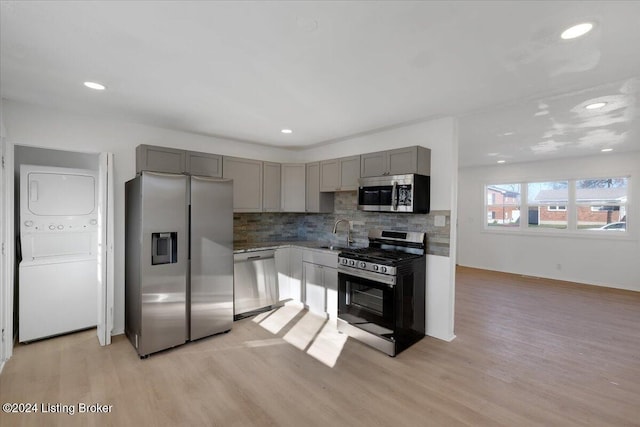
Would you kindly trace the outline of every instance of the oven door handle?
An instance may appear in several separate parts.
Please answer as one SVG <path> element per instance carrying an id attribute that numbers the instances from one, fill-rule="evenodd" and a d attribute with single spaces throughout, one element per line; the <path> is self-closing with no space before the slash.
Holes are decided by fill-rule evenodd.
<path id="1" fill-rule="evenodd" d="M 381 274 L 358 269 L 346 266 L 338 266 L 338 275 L 345 275 L 357 278 L 365 279 L 375 283 L 378 287 L 383 288 L 392 288 L 395 286 L 396 278 L 395 276 Z"/>

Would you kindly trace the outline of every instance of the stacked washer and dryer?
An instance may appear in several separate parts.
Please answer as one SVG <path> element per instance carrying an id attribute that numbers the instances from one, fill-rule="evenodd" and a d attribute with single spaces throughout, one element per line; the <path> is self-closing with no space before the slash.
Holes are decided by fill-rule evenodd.
<path id="1" fill-rule="evenodd" d="M 98 314 L 97 300 L 99 283 L 98 276 L 98 181 L 97 172 L 91 170 L 25 165 L 20 167 L 20 220 L 21 260 L 19 267 L 19 342 L 26 342 L 96 326 Z"/>

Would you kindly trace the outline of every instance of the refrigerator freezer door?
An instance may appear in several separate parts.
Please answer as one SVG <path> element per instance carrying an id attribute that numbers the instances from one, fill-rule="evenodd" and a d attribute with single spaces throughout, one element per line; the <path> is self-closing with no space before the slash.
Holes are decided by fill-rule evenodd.
<path id="1" fill-rule="evenodd" d="M 230 330 L 233 322 L 233 188 L 231 180 L 222 180 L 193 176 L 191 180 L 191 317 L 190 322 L 191 328 L 190 339 L 193 340 Z"/>
<path id="2" fill-rule="evenodd" d="M 145 355 L 185 343 L 188 339 L 187 332 L 187 265 L 188 261 L 187 238 L 187 205 L 188 177 L 180 175 L 157 174 L 144 172 L 142 176 L 142 247 L 140 263 L 142 272 L 141 277 L 141 311 L 140 339 L 138 351 L 140 355 Z M 177 242 L 174 255 L 178 262 L 153 264 L 153 233 L 175 234 Z"/>

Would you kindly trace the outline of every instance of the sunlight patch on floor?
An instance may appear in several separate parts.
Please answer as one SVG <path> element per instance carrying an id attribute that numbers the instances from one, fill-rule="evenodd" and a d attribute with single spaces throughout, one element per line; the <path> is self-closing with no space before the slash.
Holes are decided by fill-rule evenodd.
<path id="1" fill-rule="evenodd" d="M 282 337 L 270 339 L 250 341 L 244 343 L 245 347 L 259 347 L 282 344 L 289 344 L 304 352 L 330 368 L 334 367 L 346 343 L 348 336 L 339 332 L 337 328 L 336 319 L 327 319 L 326 315 L 317 314 L 307 311 L 302 304 L 294 302 L 287 302 L 282 307 L 254 316 L 253 321 L 274 335 L 278 335 Z"/>
<path id="2" fill-rule="evenodd" d="M 347 335 L 338 332 L 335 322 L 330 320 L 324 326 L 307 351 L 308 354 L 329 367 L 334 367 L 347 340 Z"/>
<path id="3" fill-rule="evenodd" d="M 287 333 L 283 338 L 284 340 L 297 348 L 304 351 L 320 330 L 327 319 L 323 316 L 322 316 L 307 312 Z"/>
<path id="4" fill-rule="evenodd" d="M 301 312 L 303 308 L 302 306 L 284 305 L 276 310 L 269 316 L 264 319 L 260 324 L 263 328 L 274 334 L 278 334 L 293 318 Z"/>
<path id="5" fill-rule="evenodd" d="M 275 310 L 271 310 L 255 315 L 252 319 L 253 322 L 258 323 L 262 322 L 265 318 L 269 317 Z"/>
<path id="6" fill-rule="evenodd" d="M 249 347 L 263 347 L 267 346 L 284 344 L 284 343 L 281 338 L 274 338 L 270 339 L 256 340 L 246 341 L 244 346 Z"/>

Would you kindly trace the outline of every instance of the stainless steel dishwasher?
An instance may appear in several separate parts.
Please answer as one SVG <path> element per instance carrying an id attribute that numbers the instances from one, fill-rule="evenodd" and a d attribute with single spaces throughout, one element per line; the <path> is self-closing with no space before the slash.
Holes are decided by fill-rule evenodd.
<path id="1" fill-rule="evenodd" d="M 259 250 L 234 255 L 234 319 L 237 320 L 272 308 L 278 301 L 278 292 L 277 273 L 275 265 L 275 250 Z"/>

